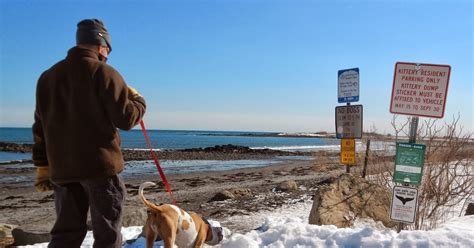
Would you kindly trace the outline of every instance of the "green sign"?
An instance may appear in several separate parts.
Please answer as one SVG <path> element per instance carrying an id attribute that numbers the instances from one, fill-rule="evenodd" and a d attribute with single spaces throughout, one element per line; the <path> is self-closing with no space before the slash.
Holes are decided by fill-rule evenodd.
<path id="1" fill-rule="evenodd" d="M 403 143 L 397 143 L 396 150 L 396 156 L 393 180 L 395 183 L 399 183 L 416 185 L 420 185 L 422 177 L 425 152 L 426 146 L 421 144 Z"/>

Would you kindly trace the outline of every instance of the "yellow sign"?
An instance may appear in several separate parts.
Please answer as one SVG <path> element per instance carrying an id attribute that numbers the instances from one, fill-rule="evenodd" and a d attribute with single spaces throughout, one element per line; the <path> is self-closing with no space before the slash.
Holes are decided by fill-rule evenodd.
<path id="1" fill-rule="evenodd" d="M 341 150 L 340 161 L 342 164 L 349 165 L 355 165 L 356 162 L 355 157 L 355 139 L 341 139 Z"/>

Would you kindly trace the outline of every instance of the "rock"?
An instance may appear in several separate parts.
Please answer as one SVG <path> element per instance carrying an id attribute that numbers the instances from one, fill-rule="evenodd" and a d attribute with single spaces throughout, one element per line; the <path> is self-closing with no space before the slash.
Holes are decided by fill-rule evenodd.
<path id="1" fill-rule="evenodd" d="M 239 188 L 231 190 L 231 192 L 234 196 L 239 198 L 241 197 L 245 197 L 252 196 L 252 191 L 250 189 L 246 188 Z"/>
<path id="2" fill-rule="evenodd" d="M 210 153 L 218 153 L 239 154 L 256 154 L 279 155 L 291 155 L 300 154 L 297 152 L 292 152 L 282 151 L 267 149 L 253 149 L 247 146 L 244 146 L 229 144 L 225 145 L 217 145 L 213 147 L 198 148 L 194 148 L 179 150 L 178 151 L 183 152 L 187 152 Z"/>
<path id="3" fill-rule="evenodd" d="M 376 221 L 380 221 L 387 227 L 392 227 L 397 224 L 389 219 L 390 202 L 390 191 L 386 188 L 369 182 L 364 179 L 347 174 L 344 174 L 330 184 L 323 186 L 319 189 L 314 197 L 313 205 L 309 217 L 309 224 L 324 225 L 334 225 L 338 227 L 347 227 L 351 226 L 353 221 L 356 217 L 361 218 L 371 218 Z"/>
<path id="4" fill-rule="evenodd" d="M 123 227 L 134 226 L 142 226 L 145 224 L 147 217 L 146 209 L 145 207 L 135 208 L 129 208 L 125 207 L 123 211 L 123 216 L 122 225 Z"/>
<path id="5" fill-rule="evenodd" d="M 136 226 L 142 226 L 145 224 L 147 217 L 146 208 L 144 207 L 129 207 L 125 206 L 123 210 L 122 221 L 122 225 L 123 227 Z M 92 229 L 92 223 L 90 217 L 88 217 L 87 224 L 87 230 L 91 231 Z"/>
<path id="6" fill-rule="evenodd" d="M 164 150 L 155 152 L 159 158 L 165 160 L 230 160 L 253 159 L 259 159 L 277 156 L 307 155 L 307 153 L 283 151 L 267 149 L 252 149 L 251 147 L 228 144 L 226 145 L 217 145 L 212 147 L 184 149 L 180 150 Z M 150 160 L 151 158 L 150 152 L 146 150 L 121 150 L 125 161 L 140 160 Z"/>
<path id="7" fill-rule="evenodd" d="M 230 199 L 240 198 L 252 196 L 252 192 L 250 189 L 246 188 L 235 188 L 237 189 L 225 190 L 219 192 L 210 199 L 209 202 L 218 201 L 222 201 Z"/>
<path id="8" fill-rule="evenodd" d="M 465 214 L 466 215 L 474 215 L 474 203 L 469 203 L 466 209 Z"/>
<path id="9" fill-rule="evenodd" d="M 6 224 L 0 223 L 0 247 L 7 247 L 13 244 L 14 243 L 14 239 L 12 235 L 12 230 L 18 226 Z"/>
<path id="10" fill-rule="evenodd" d="M 180 151 L 189 152 L 217 152 L 236 153 L 250 153 L 254 151 L 249 147 L 236 145 L 228 144 L 226 145 L 217 145 L 213 147 L 200 148 L 196 148 L 184 149 Z"/>
<path id="11" fill-rule="evenodd" d="M 19 246 L 30 245 L 34 244 L 41 243 L 49 242 L 51 238 L 49 232 L 44 232 L 32 230 L 24 230 L 20 227 L 19 227 L 12 230 L 12 235 L 15 241 L 14 245 Z"/>
<path id="12" fill-rule="evenodd" d="M 275 190 L 285 192 L 292 191 L 296 191 L 298 188 L 297 183 L 295 181 L 291 180 L 283 182 L 275 188 L 277 189 Z"/>
<path id="13" fill-rule="evenodd" d="M 218 201 L 222 201 L 230 199 L 234 199 L 236 197 L 230 191 L 224 190 L 225 191 L 218 192 L 215 196 L 211 198 L 209 202 Z"/>
<path id="14" fill-rule="evenodd" d="M 17 152 L 24 153 L 28 152 L 32 152 L 32 149 L 33 145 L 31 144 L 20 144 L 12 143 L 0 142 L 0 151 Z"/>

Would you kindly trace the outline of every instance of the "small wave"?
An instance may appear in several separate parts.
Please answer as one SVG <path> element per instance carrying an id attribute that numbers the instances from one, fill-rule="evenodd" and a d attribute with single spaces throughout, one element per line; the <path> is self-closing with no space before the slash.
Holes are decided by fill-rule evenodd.
<path id="1" fill-rule="evenodd" d="M 286 151 L 340 151 L 340 145 L 319 145 L 297 146 L 275 146 L 251 147 L 251 149 L 266 149 Z M 371 151 L 378 150 L 385 150 L 385 151 L 394 149 L 392 144 L 388 142 L 373 142 L 370 147 Z M 358 140 L 356 143 L 356 152 L 365 151 L 366 146 L 364 142 Z"/>
<path id="2" fill-rule="evenodd" d="M 0 178 L 0 183 L 5 184 L 17 184 L 27 182 L 31 182 L 33 178 L 30 176 L 5 176 Z"/>
<path id="3" fill-rule="evenodd" d="M 335 151 L 340 149 L 340 145 L 312 145 L 308 146 L 286 146 L 272 147 L 268 146 L 262 147 L 251 147 L 251 149 L 269 149 L 274 150 L 293 151 L 302 151 L 300 150 L 307 151 L 309 150 L 314 151 L 324 150 L 327 151 Z"/>
<path id="4" fill-rule="evenodd" d="M 165 174 L 174 174 L 198 172 L 211 171 L 224 171 L 233 169 L 261 167 L 268 166 L 283 162 L 283 159 L 270 159 L 268 160 L 228 160 L 230 161 L 222 160 L 186 160 L 178 161 L 162 160 L 161 163 L 163 170 Z M 147 175 L 156 173 L 156 168 L 153 162 L 149 160 L 147 161 L 129 161 L 125 163 L 127 168 L 122 174 L 126 177 L 137 175 Z"/>
<path id="5" fill-rule="evenodd" d="M 7 164 L 22 163 L 26 161 L 24 160 L 1 160 L 0 163 L 0 165 Z"/>
<path id="6" fill-rule="evenodd" d="M 138 151 L 149 151 L 149 149 L 147 148 L 123 148 L 123 150 Z M 151 150 L 156 151 L 162 151 L 163 149 L 154 148 Z"/>

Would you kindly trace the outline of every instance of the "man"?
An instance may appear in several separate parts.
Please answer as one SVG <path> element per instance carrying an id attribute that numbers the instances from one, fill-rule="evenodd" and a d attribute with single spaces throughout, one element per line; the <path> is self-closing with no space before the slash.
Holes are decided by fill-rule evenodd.
<path id="1" fill-rule="evenodd" d="M 87 19 L 78 23 L 76 38 L 77 46 L 70 49 L 66 58 L 45 71 L 40 77 L 37 85 L 35 119 L 33 126 L 34 145 L 33 150 L 33 158 L 37 171 L 35 186 L 38 191 L 54 190 L 57 219 L 51 231 L 52 239 L 48 247 L 80 247 L 87 232 L 86 224 L 88 209 L 90 208 L 95 247 L 105 248 L 110 247 L 121 247 L 122 237 L 120 232 L 123 204 L 126 192 L 125 186 L 119 174 L 125 168 L 120 146 L 120 138 L 117 128 L 128 130 L 138 124 L 144 115 L 146 107 L 144 98 L 135 90 L 127 86 L 121 75 L 105 62 L 112 49 L 110 37 L 103 23 L 96 19 Z"/>

